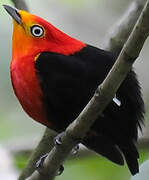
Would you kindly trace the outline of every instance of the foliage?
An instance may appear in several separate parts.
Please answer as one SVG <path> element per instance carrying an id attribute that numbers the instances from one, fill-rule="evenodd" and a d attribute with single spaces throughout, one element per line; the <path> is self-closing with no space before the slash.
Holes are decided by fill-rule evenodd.
<path id="1" fill-rule="evenodd" d="M 20 170 L 22 170 L 25 166 L 30 155 L 29 153 L 24 153 L 22 154 L 23 153 L 15 155 L 15 160 L 14 158 L 15 163 L 14 161 L 16 167 Z"/>

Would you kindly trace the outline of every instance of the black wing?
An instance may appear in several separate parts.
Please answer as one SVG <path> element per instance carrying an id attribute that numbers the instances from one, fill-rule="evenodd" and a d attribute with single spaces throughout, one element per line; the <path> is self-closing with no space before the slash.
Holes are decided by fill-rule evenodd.
<path id="1" fill-rule="evenodd" d="M 79 52 L 69 56 L 46 52 L 41 53 L 36 62 L 35 65 L 40 83 L 44 96 L 44 100 L 47 108 L 47 112 L 54 125 L 54 129 L 58 131 L 63 131 L 80 113 L 91 98 L 99 84 L 103 81 L 109 71 L 117 58 L 113 54 L 88 45 Z M 117 97 L 121 103 L 121 107 L 112 101 L 99 118 L 93 125 L 86 138 L 84 139 L 83 144 L 97 152 L 105 156 L 109 159 L 119 164 L 123 164 L 123 159 L 120 152 L 123 152 L 131 172 L 134 174 L 138 171 L 138 162 L 137 164 L 138 153 L 134 144 L 137 139 L 137 128 L 143 120 L 144 108 L 144 104 L 142 99 L 139 85 L 135 73 L 131 70 L 119 89 L 117 93 Z"/>

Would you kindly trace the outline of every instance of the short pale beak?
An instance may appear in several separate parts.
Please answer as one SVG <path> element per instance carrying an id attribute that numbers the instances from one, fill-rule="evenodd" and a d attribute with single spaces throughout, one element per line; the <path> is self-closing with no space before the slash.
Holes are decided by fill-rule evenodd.
<path id="1" fill-rule="evenodd" d="M 16 22 L 21 25 L 22 24 L 21 17 L 19 13 L 19 10 L 15 8 L 8 5 L 3 5 L 3 6 L 5 9 Z"/>

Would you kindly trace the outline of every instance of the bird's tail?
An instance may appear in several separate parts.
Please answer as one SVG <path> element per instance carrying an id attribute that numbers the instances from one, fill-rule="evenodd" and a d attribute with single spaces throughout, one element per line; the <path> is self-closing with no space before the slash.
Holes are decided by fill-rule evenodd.
<path id="1" fill-rule="evenodd" d="M 105 157 L 111 161 L 119 165 L 124 165 L 123 155 L 122 157 L 121 153 L 115 144 L 109 139 L 106 136 L 100 135 L 92 137 L 88 137 L 83 140 L 83 144 L 88 148 Z"/>
<path id="2" fill-rule="evenodd" d="M 122 152 L 125 158 L 129 169 L 132 175 L 134 175 L 138 173 L 139 171 L 139 166 L 138 162 L 139 154 L 136 147 L 133 142 L 130 143 L 126 145 L 128 146 L 124 147 L 125 146 L 121 147 L 120 148 L 120 149 Z"/>
<path id="3" fill-rule="evenodd" d="M 124 165 L 124 161 L 123 156 L 125 157 L 128 167 L 132 175 L 134 175 L 139 172 L 139 168 L 138 161 L 139 155 L 136 147 L 133 142 L 132 142 L 128 144 L 127 142 L 126 146 L 121 147 L 120 145 L 117 145 L 112 142 L 111 139 L 103 135 L 97 135 L 99 136 L 89 137 L 85 138 L 83 142 L 84 145 L 90 149 L 101 155 L 105 157 L 111 161 L 119 165 Z"/>

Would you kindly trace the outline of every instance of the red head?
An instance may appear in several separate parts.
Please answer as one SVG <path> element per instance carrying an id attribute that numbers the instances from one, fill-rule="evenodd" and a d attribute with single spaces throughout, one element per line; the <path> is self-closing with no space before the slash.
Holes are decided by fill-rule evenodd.
<path id="1" fill-rule="evenodd" d="M 22 10 L 18 10 L 9 6 L 5 6 L 5 8 L 8 12 L 13 18 L 14 20 L 13 22 L 14 26 L 12 43 L 13 49 L 12 51 L 13 55 L 13 59 L 21 56 L 32 55 L 36 55 L 44 51 L 46 51 L 65 54 L 66 55 L 72 54 L 77 51 L 78 51 L 85 46 L 85 44 L 67 35 L 56 28 L 48 22 L 39 17 Z"/>

